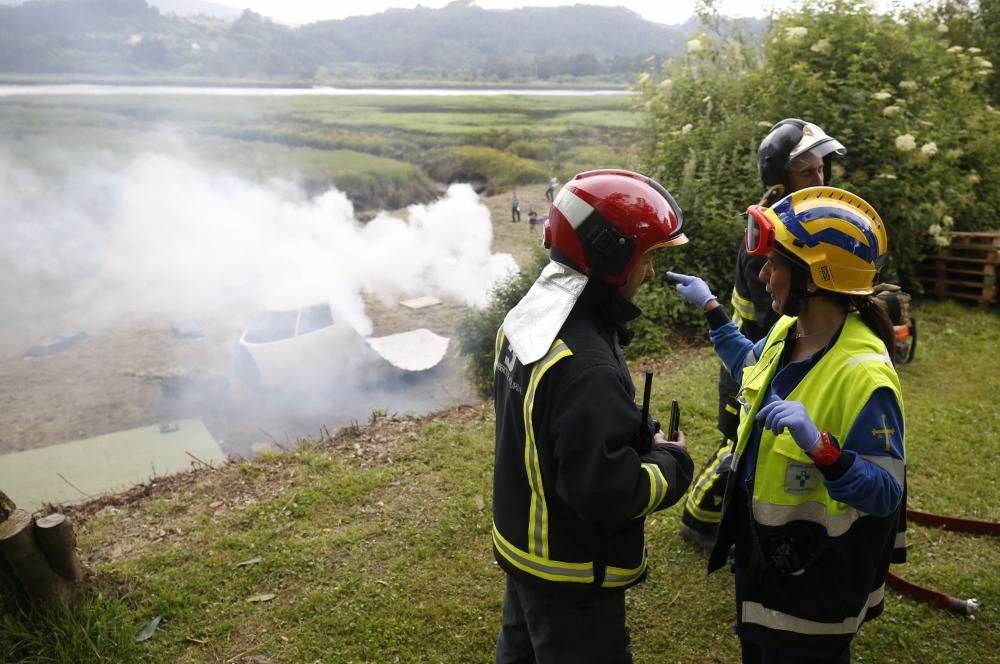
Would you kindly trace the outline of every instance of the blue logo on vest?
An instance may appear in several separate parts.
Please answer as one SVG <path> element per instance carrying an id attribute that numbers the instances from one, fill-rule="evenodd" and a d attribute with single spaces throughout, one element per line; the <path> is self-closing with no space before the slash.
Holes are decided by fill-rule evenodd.
<path id="1" fill-rule="evenodd" d="M 819 482 L 818 473 L 813 465 L 809 464 L 794 462 L 789 462 L 786 467 L 785 480 L 785 492 L 791 494 L 802 494 L 809 493 L 818 487 Z"/>

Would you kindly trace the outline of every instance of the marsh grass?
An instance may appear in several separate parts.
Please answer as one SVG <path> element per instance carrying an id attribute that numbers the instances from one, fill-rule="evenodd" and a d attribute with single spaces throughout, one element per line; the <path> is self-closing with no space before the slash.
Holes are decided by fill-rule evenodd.
<path id="1" fill-rule="evenodd" d="M 553 174 L 563 181 L 579 171 L 601 166 L 633 167 L 640 119 L 630 111 L 627 96 L 529 96 L 513 94 L 492 96 L 299 96 L 283 97 L 172 95 L 42 96 L 0 98 L 0 144 L 23 164 L 84 163 L 101 157 L 126 158 L 148 150 L 185 151 L 195 157 L 215 161 L 235 174 L 263 181 L 277 177 L 294 179 L 310 194 L 334 185 L 344 191 L 359 208 L 390 208 L 431 199 L 439 193 L 433 182 L 446 183 L 475 175 L 491 194 L 521 183 L 544 184 Z"/>

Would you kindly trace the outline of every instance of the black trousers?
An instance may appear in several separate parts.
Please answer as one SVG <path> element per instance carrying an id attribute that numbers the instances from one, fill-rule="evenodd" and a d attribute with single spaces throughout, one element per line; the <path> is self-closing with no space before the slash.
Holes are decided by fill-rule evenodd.
<path id="1" fill-rule="evenodd" d="M 508 575 L 503 609 L 501 630 L 496 645 L 495 664 L 557 664 L 631 664 L 632 657 L 629 647 L 629 636 L 625 623 L 625 590 L 602 592 L 580 597 L 569 597 L 541 591 Z"/>

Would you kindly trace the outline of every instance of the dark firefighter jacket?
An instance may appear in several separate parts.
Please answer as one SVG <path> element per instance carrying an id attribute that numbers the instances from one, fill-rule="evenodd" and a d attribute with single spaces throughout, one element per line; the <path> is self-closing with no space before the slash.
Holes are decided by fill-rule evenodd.
<path id="1" fill-rule="evenodd" d="M 647 562 L 644 541 L 644 517 L 678 501 L 689 486 L 694 466 L 686 451 L 668 444 L 651 449 L 652 425 L 641 421 L 641 412 L 634 400 L 634 387 L 618 341 L 624 325 L 640 312 L 605 285 L 592 281 L 582 294 L 545 357 L 527 366 L 521 364 L 501 329 L 497 337 L 497 359 L 495 363 L 496 453 L 493 505 L 493 541 L 496 560 L 508 573 L 551 589 L 572 592 L 627 588 L 645 579 Z"/>

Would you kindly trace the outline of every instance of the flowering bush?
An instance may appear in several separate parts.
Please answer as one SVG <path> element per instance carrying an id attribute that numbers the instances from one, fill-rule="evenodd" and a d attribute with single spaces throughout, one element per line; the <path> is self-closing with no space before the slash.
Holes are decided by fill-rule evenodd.
<path id="1" fill-rule="evenodd" d="M 679 251 L 663 252 L 673 268 L 701 274 L 727 301 L 744 208 L 760 198 L 763 188 L 756 170 L 756 148 L 770 124 L 791 116 L 813 121 L 845 145 L 849 153 L 834 160 L 840 171 L 833 184 L 860 194 L 877 209 L 888 227 L 890 256 L 883 276 L 915 289 L 915 263 L 938 241 L 928 238 L 928 228 L 948 218 L 956 231 L 1000 227 L 1000 113 L 990 106 L 987 90 L 994 77 L 989 48 L 982 55 L 968 54 L 975 44 L 954 44 L 954 35 L 973 33 L 949 21 L 968 21 L 970 15 L 924 8 L 893 15 L 877 15 L 861 0 L 807 0 L 799 9 L 776 16 L 763 41 L 699 35 L 700 50 L 670 63 L 637 88 L 647 113 L 651 139 L 645 158 L 646 168 L 674 193 L 687 215 L 686 229 L 691 244 Z M 668 318 L 698 321 L 698 312 L 672 310 L 661 312 Z M 722 18 L 702 16 L 718 28 Z M 673 81 L 668 88 L 657 84 L 663 78 Z M 732 34 L 732 30 L 718 29 L 713 35 Z"/>

